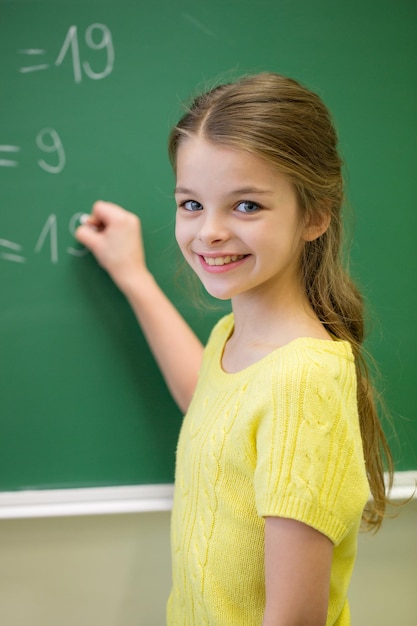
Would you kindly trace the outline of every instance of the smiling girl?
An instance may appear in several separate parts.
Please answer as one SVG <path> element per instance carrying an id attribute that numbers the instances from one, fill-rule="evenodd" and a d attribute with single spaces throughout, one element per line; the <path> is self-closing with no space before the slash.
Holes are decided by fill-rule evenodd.
<path id="1" fill-rule="evenodd" d="M 217 323 L 205 348 L 160 289 L 146 267 L 138 217 L 115 205 L 97 201 L 86 225 L 79 227 L 77 236 L 93 253 L 130 301 L 173 396 L 185 415 L 178 444 L 172 530 L 173 587 L 168 605 L 168 626 L 315 626 L 350 625 L 347 591 L 355 558 L 357 536 L 361 521 L 378 529 L 386 506 L 382 456 L 390 457 L 374 405 L 373 394 L 360 349 L 364 338 L 362 300 L 340 263 L 343 187 L 336 135 L 327 110 L 319 97 L 293 80 L 267 72 L 220 86 L 196 99 L 170 135 L 169 152 L 176 176 L 176 239 L 185 258 L 212 297 L 231 300 L 233 312 Z M 365 511 L 370 491 L 373 498 Z"/>

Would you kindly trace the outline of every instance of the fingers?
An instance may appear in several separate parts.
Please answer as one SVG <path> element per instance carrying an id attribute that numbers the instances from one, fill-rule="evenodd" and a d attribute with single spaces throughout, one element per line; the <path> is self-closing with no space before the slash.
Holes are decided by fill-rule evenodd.
<path id="1" fill-rule="evenodd" d="M 80 220 L 81 224 L 75 232 L 76 239 L 91 251 L 100 265 L 108 271 L 117 284 L 122 285 L 126 282 L 126 276 L 137 273 L 146 269 L 144 252 L 141 234 L 140 221 L 136 215 L 112 203 L 102 201 L 98 201 L 93 206 L 91 214 L 84 217 Z"/>
<path id="2" fill-rule="evenodd" d="M 102 231 L 110 224 L 116 220 L 120 215 L 127 214 L 127 211 L 126 211 L 117 205 L 102 201 L 98 201 L 93 205 L 91 214 L 83 214 L 80 219 L 81 226 L 88 226 L 94 230 L 98 231 Z"/>
<path id="3" fill-rule="evenodd" d="M 93 204 L 91 215 L 84 214 L 80 219 L 81 224 L 76 231 L 75 235 L 78 241 L 94 252 L 100 244 L 120 222 L 126 219 L 130 214 L 118 205 L 108 202 L 98 201 Z"/>
<path id="4" fill-rule="evenodd" d="M 113 222 L 124 218 L 129 214 L 126 210 L 119 206 L 113 203 L 109 202 L 102 201 L 98 201 L 93 204 L 91 218 L 94 223 L 100 224 L 104 227 Z"/>
<path id="5" fill-rule="evenodd" d="M 75 237 L 80 243 L 88 248 L 93 251 L 100 238 L 97 236 L 102 229 L 100 223 L 95 220 L 92 215 L 83 215 L 80 219 L 80 226 L 76 229 L 75 233 Z"/>

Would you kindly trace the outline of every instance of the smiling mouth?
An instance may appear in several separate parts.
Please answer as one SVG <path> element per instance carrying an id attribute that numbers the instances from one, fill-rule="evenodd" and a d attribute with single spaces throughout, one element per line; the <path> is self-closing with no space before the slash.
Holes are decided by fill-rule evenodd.
<path id="1" fill-rule="evenodd" d="M 221 266 L 229 264 L 240 260 L 244 258 L 249 255 L 234 255 L 230 256 L 208 257 L 202 256 L 206 264 L 212 266 Z"/>

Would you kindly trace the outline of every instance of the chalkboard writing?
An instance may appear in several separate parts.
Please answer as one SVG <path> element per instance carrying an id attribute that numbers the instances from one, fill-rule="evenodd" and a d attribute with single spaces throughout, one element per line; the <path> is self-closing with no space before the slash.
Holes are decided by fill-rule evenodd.
<path id="1" fill-rule="evenodd" d="M 46 153 L 56 153 L 56 164 L 51 163 L 42 158 L 37 161 L 39 166 L 45 171 L 52 174 L 57 174 L 61 172 L 65 165 L 65 152 L 60 137 L 56 130 L 50 128 L 40 129 L 36 136 L 36 144 L 40 150 Z M 0 153 L 9 153 L 14 158 L 0 158 L 0 167 L 17 167 L 20 161 L 17 160 L 18 154 L 21 150 L 21 147 L 16 145 L 0 145 Z"/>
<path id="2" fill-rule="evenodd" d="M 72 24 L 69 28 L 61 49 L 54 63 L 55 66 L 60 66 L 63 62 L 67 54 L 71 57 L 75 84 L 82 81 L 83 72 L 89 78 L 93 80 L 99 80 L 104 78 L 112 72 L 114 64 L 114 50 L 111 33 L 107 26 L 99 23 L 94 23 L 87 27 L 85 34 L 85 44 L 92 50 L 100 51 L 104 49 L 106 54 L 104 70 L 100 71 L 94 71 L 89 62 L 82 62 L 80 59 L 80 50 L 77 26 Z M 24 65 L 18 69 L 22 74 L 49 69 L 50 65 L 46 63 L 37 63 L 40 57 L 46 54 L 46 50 L 37 48 L 22 49 L 17 52 L 30 58 L 35 57 L 35 65 Z"/>

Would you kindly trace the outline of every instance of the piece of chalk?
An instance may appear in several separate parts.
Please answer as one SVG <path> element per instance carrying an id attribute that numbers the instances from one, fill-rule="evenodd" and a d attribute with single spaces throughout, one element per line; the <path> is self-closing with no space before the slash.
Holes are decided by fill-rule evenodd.
<path id="1" fill-rule="evenodd" d="M 94 230 L 98 231 L 103 230 L 103 226 L 98 223 L 94 223 L 94 218 L 87 214 L 83 214 L 79 216 L 79 221 L 81 225 L 86 225 Z"/>

